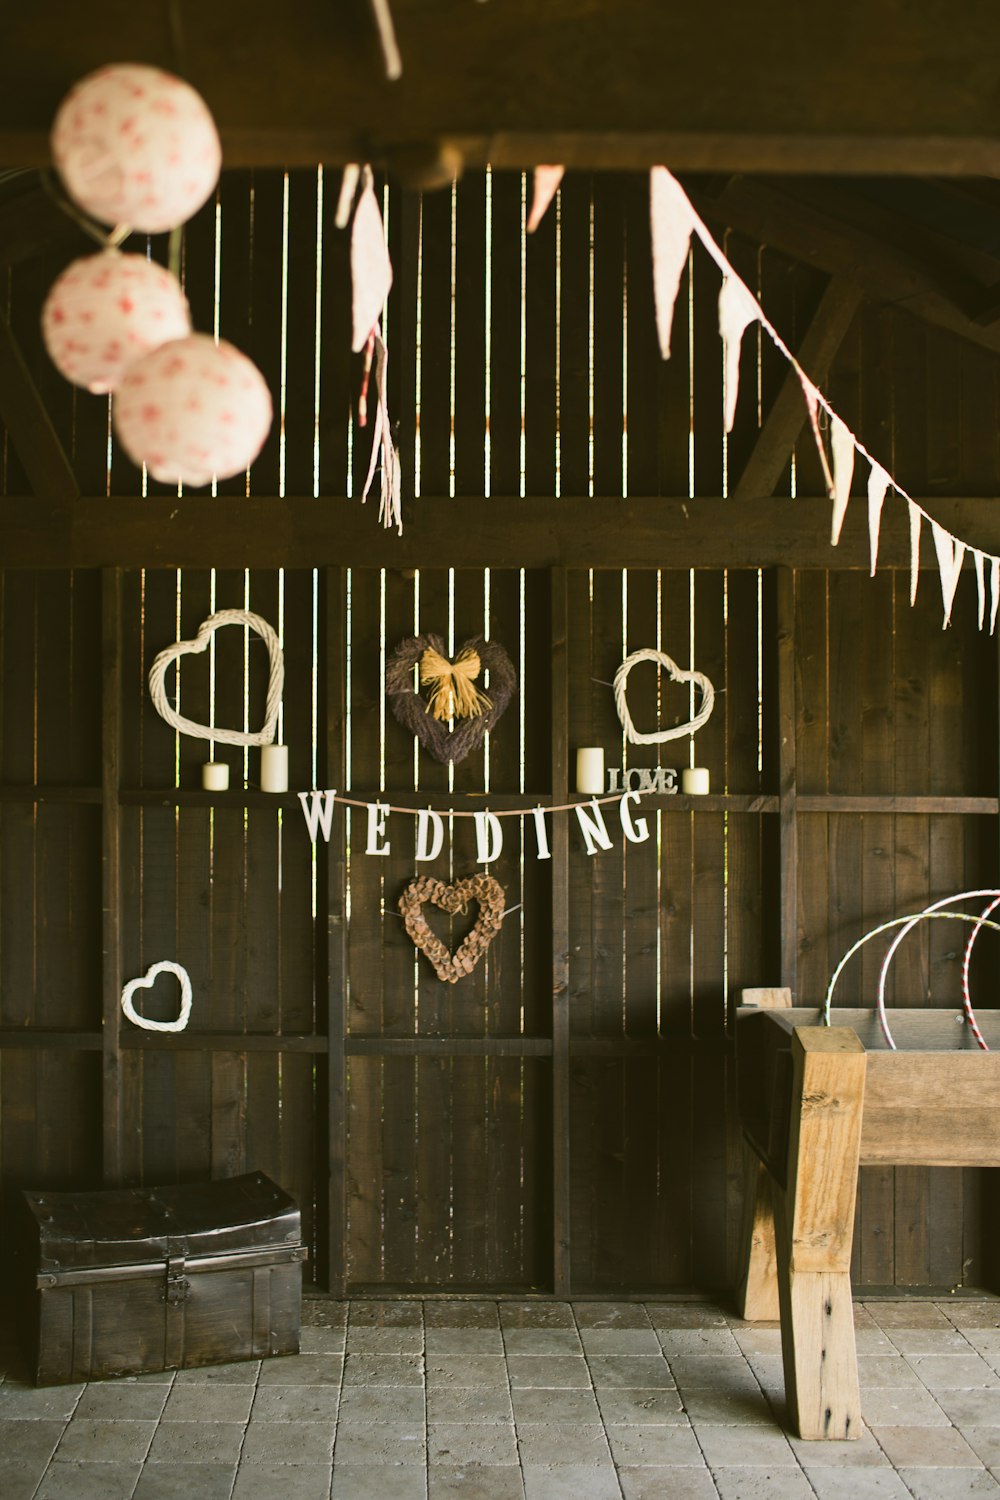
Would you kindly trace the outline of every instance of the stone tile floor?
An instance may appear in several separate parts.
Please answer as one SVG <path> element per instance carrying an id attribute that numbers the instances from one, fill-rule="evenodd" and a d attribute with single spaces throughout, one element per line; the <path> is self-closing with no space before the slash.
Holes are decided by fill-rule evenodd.
<path id="1" fill-rule="evenodd" d="M 785 1433 L 779 1334 L 776 1325 L 749 1325 L 711 1304 L 475 1301 L 305 1301 L 299 1356 L 37 1390 L 30 1384 L 11 1340 L 0 1335 L 0 1497 L 4 1500 L 429 1500 L 762 1500 L 887 1500 L 908 1496 L 931 1500 L 1000 1494 L 1000 1299 L 860 1301 L 855 1307 L 865 1432 L 853 1443 L 802 1443 Z"/>

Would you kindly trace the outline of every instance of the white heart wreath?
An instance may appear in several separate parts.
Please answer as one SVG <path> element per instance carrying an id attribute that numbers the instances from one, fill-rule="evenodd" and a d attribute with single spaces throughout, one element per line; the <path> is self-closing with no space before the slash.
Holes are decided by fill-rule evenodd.
<path id="1" fill-rule="evenodd" d="M 283 654 L 275 631 L 262 617 L 249 611 L 230 609 L 217 612 L 202 622 L 194 640 L 179 641 L 159 653 L 149 672 L 149 688 L 154 707 L 165 721 L 180 732 L 198 738 L 236 745 L 266 745 L 274 741 L 284 679 Z M 257 733 L 201 725 L 175 712 L 168 703 L 165 686 L 165 674 L 170 665 L 185 654 L 199 654 L 205 650 L 214 631 L 220 627 L 229 624 L 244 625 L 254 630 L 264 641 L 268 650 L 270 672 L 265 706 L 266 714 L 263 726 Z"/>
<path id="2" fill-rule="evenodd" d="M 687 735 L 692 735 L 707 722 L 714 708 L 714 689 L 709 679 L 700 672 L 682 670 L 667 654 L 651 648 L 644 648 L 631 653 L 622 663 L 616 672 L 613 685 L 616 709 L 628 740 L 635 744 L 647 744 L 660 743 Z M 653 661 L 666 668 L 673 680 L 680 682 L 693 682 L 701 689 L 702 701 L 698 713 L 689 721 L 673 728 L 647 734 L 636 731 L 627 707 L 625 696 L 627 678 L 633 666 L 642 661 Z"/>
<path id="3" fill-rule="evenodd" d="M 192 989 L 189 976 L 183 967 L 170 961 L 161 961 L 148 969 L 145 975 L 129 982 L 122 991 L 121 1002 L 122 1009 L 127 1018 L 141 1028 L 152 1031 L 176 1033 L 185 1030 L 192 1010 Z M 135 1009 L 132 998 L 137 989 L 151 988 L 160 973 L 173 973 L 181 983 L 181 1006 L 177 1019 L 171 1022 L 158 1022 L 141 1016 Z"/>

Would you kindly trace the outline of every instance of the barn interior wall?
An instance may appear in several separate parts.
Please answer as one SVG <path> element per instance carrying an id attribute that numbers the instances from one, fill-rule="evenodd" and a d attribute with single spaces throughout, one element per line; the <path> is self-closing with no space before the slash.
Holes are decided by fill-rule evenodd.
<path id="1" fill-rule="evenodd" d="M 942 631 L 936 578 L 925 577 L 914 609 L 903 574 L 677 569 L 666 556 L 641 569 L 455 569 L 431 555 L 418 568 L 6 571 L 0 613 L 0 1172 L 4 1188 L 182 1181 L 261 1168 L 299 1196 L 320 1286 L 658 1292 L 731 1284 L 739 1220 L 740 1144 L 734 1117 L 733 1012 L 743 986 L 793 981 L 799 1003 L 819 1002 L 836 959 L 871 924 L 997 876 L 996 644 L 976 627 L 974 589 L 963 581 L 950 630 Z M 419 533 L 420 496 L 454 496 L 457 530 L 500 495 L 726 495 L 736 484 L 785 367 L 769 347 L 746 345 L 736 429 L 724 437 L 716 275 L 696 253 L 683 283 L 670 363 L 660 363 L 653 322 L 646 198 L 642 178 L 571 174 L 536 237 L 525 236 L 526 185 L 519 173 L 491 173 L 424 197 L 380 185 L 396 275 L 385 322 L 409 527 Z M 219 493 L 316 496 L 316 505 L 356 505 L 368 463 L 368 436 L 350 417 L 346 237 L 332 225 L 336 193 L 320 173 L 232 173 L 185 234 L 183 270 L 196 321 L 247 349 L 276 393 L 277 421 L 260 459 Z M 537 860 L 531 819 L 510 816 L 496 867 L 510 913 L 483 964 L 457 986 L 442 985 L 403 933 L 395 902 L 415 870 L 412 816 L 391 814 L 391 855 L 367 856 L 364 809 L 338 809 L 330 844 L 311 845 L 294 790 L 331 785 L 360 800 L 508 810 L 565 801 L 577 745 L 603 744 L 609 766 L 709 766 L 713 798 L 648 797 L 649 840 L 588 856 L 570 816 L 551 815 L 552 860 Z M 826 382 L 836 407 L 914 493 L 991 493 L 999 482 L 997 361 L 890 308 L 862 307 Z M 145 677 L 155 653 L 225 607 L 254 609 L 281 629 L 287 667 L 280 736 L 290 745 L 290 794 L 260 793 L 257 752 L 215 748 L 231 764 L 232 793 L 199 791 L 206 743 L 172 733 L 151 708 Z M 867 1286 L 983 1283 L 988 1178 L 933 1169 L 864 1170 L 854 1279 Z M 520 691 L 486 744 L 450 770 L 419 751 L 385 707 L 385 658 L 399 639 L 436 631 L 452 648 L 481 633 L 506 646 Z M 37 335 L 37 310 L 57 266 L 44 259 L 8 271 L 0 296 L 86 495 L 166 493 L 131 465 L 109 434 L 108 401 L 74 392 L 48 366 Z M 696 738 L 638 747 L 624 740 L 609 684 L 624 654 L 653 645 L 716 684 L 717 710 Z M 249 725 L 263 700 L 266 655 L 254 636 L 220 631 L 206 667 L 182 672 L 182 712 L 203 723 Z M 794 348 L 825 288 L 819 272 L 731 235 L 727 251 Z M 192 1022 L 181 1038 L 141 1034 L 119 1018 L 120 984 L 165 957 L 185 964 L 195 989 Z M 890 976 L 891 1004 L 957 1002 L 962 945 L 945 922 L 907 941 Z M 629 678 L 634 721 L 664 727 L 688 717 L 694 696 L 642 667 Z M 452 880 L 476 867 L 471 820 L 456 817 L 433 873 Z M 822 492 L 815 452 L 800 442 L 778 487 L 791 497 Z M 838 1001 L 869 1005 L 880 956 L 869 948 L 845 974 Z M 3 434 L 3 493 L 29 492 L 15 445 Z M 987 998 L 997 966 L 983 951 L 972 974 Z M 211 496 L 180 496 L 211 528 Z M 173 997 L 153 996 L 150 1010 L 169 1016 Z"/>

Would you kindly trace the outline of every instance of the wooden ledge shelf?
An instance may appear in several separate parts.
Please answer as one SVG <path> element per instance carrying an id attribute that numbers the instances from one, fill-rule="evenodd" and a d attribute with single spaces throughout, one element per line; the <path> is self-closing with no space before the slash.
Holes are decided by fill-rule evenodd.
<path id="1" fill-rule="evenodd" d="M 938 795 L 874 795 L 808 794 L 798 793 L 796 797 L 796 810 L 802 813 L 895 813 L 973 815 L 997 816 L 1000 811 L 1000 799 L 994 796 Z"/>
<path id="2" fill-rule="evenodd" d="M 893 814 L 991 816 L 1000 815 L 1000 800 L 997 796 L 800 793 L 789 800 L 799 814 Z M 557 798 L 550 792 L 501 793 L 428 791 L 352 791 L 343 793 L 358 803 L 389 803 L 413 812 L 429 805 L 446 817 L 449 809 L 438 804 L 448 801 L 455 812 L 546 809 L 575 797 Z M 300 808 L 298 790 L 275 794 L 250 786 L 211 791 L 196 787 L 145 787 L 125 786 L 118 789 L 117 798 L 121 806 L 179 807 L 247 807 Z M 678 793 L 643 793 L 640 808 L 670 812 L 695 812 L 773 814 L 781 811 L 782 798 L 776 793 L 717 793 L 689 795 Z M 104 800 L 101 786 L 46 783 L 0 784 L 0 803 L 99 804 Z M 602 795 L 614 799 L 625 791 Z M 589 806 L 589 799 L 579 798 L 580 805 Z M 606 801 L 605 807 L 614 808 L 614 801 Z"/>
<path id="3" fill-rule="evenodd" d="M 102 788 L 97 785 L 57 784 L 41 784 L 7 784 L 0 786 L 0 802 L 23 803 L 99 804 L 102 800 Z"/>
<path id="4" fill-rule="evenodd" d="M 439 1036 L 396 1036 L 348 1035 L 344 1043 L 344 1050 L 348 1055 L 367 1056 L 441 1056 L 532 1056 L 551 1057 L 553 1049 L 552 1039 L 548 1037 L 485 1036 L 479 1037 Z"/>
<path id="5" fill-rule="evenodd" d="M 101 1030 L 68 1030 L 27 1027 L 21 1028 L 5 1027 L 0 1029 L 0 1051 L 7 1049 L 34 1049 L 38 1050 L 102 1052 L 103 1036 Z"/>

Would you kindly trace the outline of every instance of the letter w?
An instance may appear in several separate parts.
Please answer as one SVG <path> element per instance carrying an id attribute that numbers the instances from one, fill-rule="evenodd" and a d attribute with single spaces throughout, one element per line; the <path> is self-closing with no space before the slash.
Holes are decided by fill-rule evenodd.
<path id="1" fill-rule="evenodd" d="M 311 840 L 315 843 L 321 828 L 325 843 L 330 841 L 332 826 L 332 819 L 335 803 L 335 788 L 310 793 L 300 792 L 298 794 Z"/>

